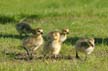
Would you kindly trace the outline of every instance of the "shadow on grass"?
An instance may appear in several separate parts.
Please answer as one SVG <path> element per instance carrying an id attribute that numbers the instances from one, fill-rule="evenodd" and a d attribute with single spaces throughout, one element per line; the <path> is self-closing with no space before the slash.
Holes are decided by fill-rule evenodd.
<path id="1" fill-rule="evenodd" d="M 4 24 L 12 22 L 16 22 L 16 20 L 12 17 L 1 15 L 0 16 L 0 23 L 3 24 Z"/>
<path id="2" fill-rule="evenodd" d="M 66 55 L 61 55 L 55 58 L 54 56 L 47 56 L 47 57 L 45 57 L 42 55 L 35 56 L 33 57 L 33 60 L 44 60 L 45 59 L 46 60 L 46 59 L 56 59 L 57 60 L 65 59 L 65 60 L 72 60 L 74 57 L 70 55 L 67 55 L 67 56 Z M 16 60 L 27 60 L 28 59 L 26 55 L 25 56 L 19 55 L 15 57 Z M 25 56 L 26 56 L 26 57 Z"/>
<path id="3" fill-rule="evenodd" d="M 95 43 L 98 44 L 104 44 L 108 45 L 108 38 L 98 38 L 96 37 L 95 39 Z M 68 43 L 72 43 L 70 44 L 74 45 L 78 39 L 81 39 L 78 37 L 72 37 L 68 38 L 65 42 Z"/>
<path id="4" fill-rule="evenodd" d="M 8 38 L 21 39 L 28 37 L 30 35 L 24 36 L 17 35 L 7 34 L 0 34 L 0 38 Z M 98 44 L 107 44 L 108 46 L 108 38 L 95 38 L 95 43 Z M 67 40 L 63 43 L 67 43 L 68 44 L 69 43 L 73 45 L 75 44 L 78 39 L 80 39 L 80 37 L 69 37 L 71 38 L 67 38 Z M 47 36 L 43 36 L 44 40 L 46 41 L 49 40 L 45 37 Z"/>
<path id="5" fill-rule="evenodd" d="M 6 34 L 0 34 L 0 38 L 10 38 L 17 39 L 21 39 L 31 36 L 31 34 L 29 35 L 24 35 L 22 36 L 18 35 Z M 43 36 L 44 40 L 47 41 L 47 40 L 46 36 Z"/>
<path id="6" fill-rule="evenodd" d="M 1 52 L 3 53 L 2 54 L 6 55 L 8 58 L 18 60 L 24 60 L 28 61 L 29 59 L 26 53 L 25 52 L 23 53 L 10 50 L 5 50 Z M 48 56 L 44 57 L 43 55 L 39 55 L 33 54 L 33 59 L 31 60 L 39 60 L 50 59 L 54 59 L 58 60 L 63 59 L 68 60 L 72 60 L 74 57 L 70 55 L 59 55 L 55 58 L 54 56 Z"/>
<path id="7" fill-rule="evenodd" d="M 20 18 L 24 18 L 31 19 L 39 19 L 41 17 L 39 15 L 31 14 L 32 15 L 24 14 L 20 14 L 20 16 L 19 14 Z"/>
<path id="8" fill-rule="evenodd" d="M 16 23 L 23 19 L 25 20 L 23 21 L 30 21 L 31 20 L 32 21 L 34 19 L 39 19 L 40 17 L 40 16 L 33 14 L 29 15 L 25 14 L 19 14 L 21 15 L 11 16 L 0 15 L 0 24 L 12 23 L 15 22 Z"/>
<path id="9" fill-rule="evenodd" d="M 0 34 L 0 38 L 9 38 L 18 39 L 22 39 L 26 37 L 28 36 L 25 36 L 16 35 L 8 34 Z"/>

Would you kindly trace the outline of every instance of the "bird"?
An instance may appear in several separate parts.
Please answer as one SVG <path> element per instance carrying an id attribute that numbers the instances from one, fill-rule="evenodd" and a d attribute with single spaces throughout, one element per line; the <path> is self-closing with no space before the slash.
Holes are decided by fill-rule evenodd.
<path id="1" fill-rule="evenodd" d="M 81 59 L 78 54 L 80 52 L 84 53 L 85 55 L 85 60 L 87 60 L 88 56 L 88 55 L 92 53 L 95 47 L 95 39 L 93 38 L 82 38 L 78 40 L 75 45 L 76 53 L 76 57 L 77 59 Z"/>
<path id="2" fill-rule="evenodd" d="M 69 34 L 69 29 L 67 28 L 62 29 L 61 31 L 55 30 L 58 31 L 60 34 L 60 42 L 64 43 L 63 42 L 67 39 L 67 34 Z M 52 37 L 51 35 L 54 31 L 50 32 L 48 34 L 48 41 L 50 39 L 51 41 Z"/>
<path id="3" fill-rule="evenodd" d="M 69 34 L 69 29 L 67 27 L 66 29 L 62 29 L 62 31 L 60 33 L 60 41 L 63 43 L 67 38 L 67 34 Z"/>
<path id="4" fill-rule="evenodd" d="M 24 39 L 23 40 L 22 46 L 23 44 L 22 48 L 23 47 L 26 51 L 29 58 L 30 59 L 34 58 L 33 57 L 33 55 L 32 55 L 34 51 L 35 51 L 43 44 L 44 40 L 42 34 L 43 36 L 43 29 L 41 28 L 37 28 L 34 30 L 34 34 L 33 35 L 28 37 Z"/>
<path id="5" fill-rule="evenodd" d="M 33 30 L 29 24 L 25 22 L 21 22 L 17 24 L 16 25 L 16 29 L 18 33 L 22 36 L 23 34 L 26 35 L 27 35 L 33 32 Z"/>
<path id="6" fill-rule="evenodd" d="M 60 32 L 58 31 L 52 31 L 54 32 L 50 32 L 50 38 L 48 42 L 45 43 L 47 44 L 45 44 L 43 52 L 44 52 L 44 56 L 46 56 L 50 54 L 52 57 L 53 55 L 55 59 L 57 56 L 58 56 L 61 49 L 60 35 Z"/>

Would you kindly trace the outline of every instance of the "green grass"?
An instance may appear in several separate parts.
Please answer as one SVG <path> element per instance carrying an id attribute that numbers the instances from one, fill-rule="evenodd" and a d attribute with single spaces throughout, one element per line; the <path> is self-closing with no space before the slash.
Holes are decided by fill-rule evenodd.
<path id="1" fill-rule="evenodd" d="M 107 31 L 108 27 L 108 1 L 106 0 L 59 0 L 8 0 L 0 0 L 0 71 L 108 71 L 108 29 Z M 15 55 L 12 53 L 25 53 L 25 51 L 21 48 L 22 40 L 20 36 L 18 36 L 18 34 L 15 28 L 15 26 L 19 20 L 23 19 L 23 18 L 27 17 L 27 20 L 33 28 L 40 27 L 42 27 L 44 30 L 44 35 L 45 37 L 47 33 L 54 30 L 55 29 L 69 28 L 70 29 L 70 33 L 68 36 L 68 40 L 62 45 L 62 49 L 60 53 L 60 54 L 65 55 L 70 55 L 74 57 L 75 57 L 74 43 L 77 41 L 75 40 L 81 37 L 92 37 L 96 38 L 96 47 L 94 51 L 90 56 L 87 61 L 83 62 L 79 61 L 74 58 L 71 60 L 63 59 L 55 61 L 51 61 L 50 59 L 43 62 L 43 60 L 35 59 L 31 60 L 33 61 L 18 60 L 14 59 Z M 37 55 L 40 55 L 41 53 L 41 48 L 38 52 L 37 50 Z M 5 55 L 3 51 L 11 53 L 9 54 L 11 55 Z M 71 46 L 71 40 L 73 44 Z"/>

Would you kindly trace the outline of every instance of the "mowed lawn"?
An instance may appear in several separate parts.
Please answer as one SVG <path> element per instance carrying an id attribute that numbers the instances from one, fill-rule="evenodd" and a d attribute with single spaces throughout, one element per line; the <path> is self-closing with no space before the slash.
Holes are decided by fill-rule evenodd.
<path id="1" fill-rule="evenodd" d="M 0 0 L 0 71 L 108 71 L 108 1 L 106 0 Z M 55 60 L 47 59 L 44 61 L 41 59 L 36 59 L 36 58 L 30 61 L 23 60 L 19 59 L 15 59 L 17 53 L 18 54 L 24 54 L 25 50 L 21 47 L 23 37 L 19 36 L 18 32 L 16 30 L 15 26 L 22 18 L 25 18 L 32 28 L 40 27 L 44 29 L 44 35 L 42 36 L 46 37 L 48 32 L 52 31 L 57 29 L 60 30 L 64 28 L 69 28 L 70 30 L 70 34 L 68 35 L 68 39 L 66 40 L 62 46 L 62 48 L 60 54 L 66 56 L 72 56 L 72 59 L 65 59 L 67 58 Z M 96 47 L 92 54 L 89 57 L 87 61 L 82 61 L 75 59 L 75 51 L 74 47 L 76 40 L 77 40 L 82 37 L 94 37 L 96 41 Z M 42 55 L 42 46 L 37 52 L 36 50 L 36 55 L 38 56 Z"/>

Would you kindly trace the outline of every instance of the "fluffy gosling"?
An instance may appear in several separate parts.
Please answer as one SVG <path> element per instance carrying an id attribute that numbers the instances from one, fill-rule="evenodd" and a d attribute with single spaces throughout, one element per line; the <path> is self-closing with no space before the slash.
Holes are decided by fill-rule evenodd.
<path id="1" fill-rule="evenodd" d="M 88 39 L 86 38 L 82 38 L 84 39 L 79 39 L 76 43 L 75 47 L 76 51 L 76 58 L 80 59 L 79 54 L 78 56 L 78 52 L 82 52 L 85 53 L 86 57 L 85 58 L 86 61 L 88 55 L 91 54 L 95 47 L 95 40 L 92 38 Z"/>
<path id="2" fill-rule="evenodd" d="M 23 40 L 23 47 L 26 51 L 29 58 L 32 59 L 34 57 L 32 55 L 34 51 L 38 49 L 43 43 L 43 41 L 44 41 L 42 36 L 43 32 L 43 29 L 39 28 L 38 28 L 34 30 L 34 34 L 30 37 L 27 38 Z"/>
<path id="3" fill-rule="evenodd" d="M 51 32 L 50 35 L 51 38 L 48 40 L 51 40 L 47 42 L 44 48 L 45 55 L 50 54 L 56 58 L 58 55 L 61 49 L 60 35 L 61 34 L 57 31 L 53 31 L 55 32 Z"/>
<path id="4" fill-rule="evenodd" d="M 67 39 L 67 34 L 69 34 L 69 29 L 62 29 L 61 33 L 60 34 L 61 36 L 60 41 L 63 42 Z"/>
<path id="5" fill-rule="evenodd" d="M 25 34 L 26 36 L 28 33 L 32 33 L 33 31 L 30 25 L 26 23 L 22 22 L 21 22 L 17 24 L 16 27 L 17 32 L 21 35 Z"/>

